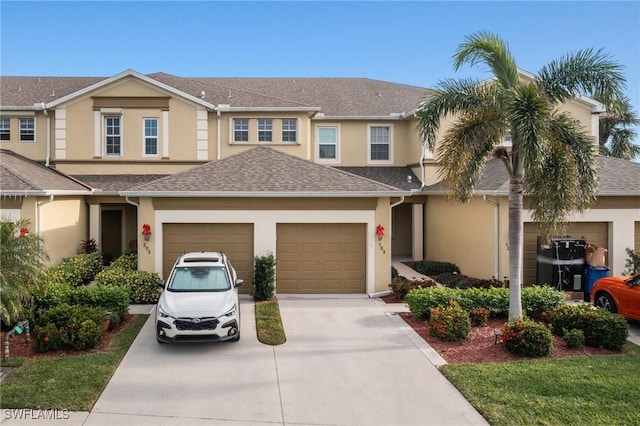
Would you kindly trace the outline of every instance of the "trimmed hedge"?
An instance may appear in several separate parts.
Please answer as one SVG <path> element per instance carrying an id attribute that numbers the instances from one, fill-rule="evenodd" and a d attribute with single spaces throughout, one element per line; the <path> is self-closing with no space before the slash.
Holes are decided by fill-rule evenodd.
<path id="1" fill-rule="evenodd" d="M 138 257 L 136 253 L 132 252 L 127 252 L 122 255 L 112 262 L 109 266 L 109 268 L 120 268 L 133 271 L 138 269 Z"/>
<path id="2" fill-rule="evenodd" d="M 488 288 L 457 289 L 437 287 L 438 288 L 426 288 L 411 290 L 404 299 L 414 316 L 419 319 L 428 319 L 432 308 L 446 307 L 453 301 L 457 302 L 464 310 L 469 311 L 474 308 L 483 308 L 488 309 L 492 316 L 502 317 L 507 316 L 509 307 L 509 288 Z M 534 317 L 539 316 L 541 312 L 550 311 L 564 302 L 564 294 L 549 286 L 533 286 L 522 288 L 522 306 L 527 315 Z"/>
<path id="3" fill-rule="evenodd" d="M 67 283 L 73 286 L 79 286 L 92 281 L 95 277 L 103 268 L 103 261 L 101 252 L 94 252 L 92 253 L 85 253 L 74 256 L 65 260 L 61 263 L 46 270 L 41 277 L 41 280 L 46 283 Z"/>
<path id="4" fill-rule="evenodd" d="M 502 287 L 506 286 L 503 282 L 495 279 L 483 279 L 470 277 L 464 274 L 452 273 L 437 274 L 436 281 L 446 287 L 466 289 L 467 288 L 481 288 Z"/>
<path id="5" fill-rule="evenodd" d="M 409 280 L 408 278 L 401 276 L 396 276 L 392 281 L 389 286 L 393 295 L 400 299 L 404 299 L 410 290 L 420 288 L 432 287 L 436 286 L 435 282 L 430 280 Z"/>
<path id="6" fill-rule="evenodd" d="M 416 261 L 414 265 L 414 269 L 420 273 L 427 276 L 433 276 L 445 273 L 455 273 L 460 274 L 460 270 L 457 265 L 449 262 L 434 261 L 424 260 Z"/>
<path id="7" fill-rule="evenodd" d="M 129 290 L 130 303 L 147 304 L 156 304 L 161 294 L 161 288 L 157 285 L 160 279 L 157 273 L 143 271 L 109 267 L 98 274 L 95 278 L 95 284 L 100 287 L 105 286 L 124 286 Z"/>
<path id="8" fill-rule="evenodd" d="M 54 307 L 62 304 L 77 305 L 82 305 L 100 308 L 116 314 L 118 323 L 128 313 L 129 305 L 129 291 L 126 287 L 109 285 L 110 286 L 84 286 L 73 288 L 68 284 L 50 284 L 45 289 L 43 294 L 38 294 L 34 295 L 35 309 L 35 313 L 40 313 Z"/>

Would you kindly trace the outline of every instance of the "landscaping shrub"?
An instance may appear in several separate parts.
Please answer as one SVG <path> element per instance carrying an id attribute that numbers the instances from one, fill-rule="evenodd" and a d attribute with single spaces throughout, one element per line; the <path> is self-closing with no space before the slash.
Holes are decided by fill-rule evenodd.
<path id="1" fill-rule="evenodd" d="M 487 323 L 490 311 L 485 308 L 472 308 L 469 312 L 469 318 L 472 326 L 479 327 L 488 325 Z"/>
<path id="2" fill-rule="evenodd" d="M 161 293 L 161 288 L 157 285 L 160 279 L 157 273 L 143 271 L 109 267 L 96 276 L 95 280 L 96 286 L 114 286 L 118 285 L 126 287 L 129 292 L 130 303 L 147 304 L 156 304 Z"/>
<path id="3" fill-rule="evenodd" d="M 138 269 L 138 257 L 136 253 L 132 252 L 127 252 L 122 255 L 116 259 L 110 264 L 109 268 L 119 268 L 132 271 Z"/>
<path id="4" fill-rule="evenodd" d="M 519 319 L 508 322 L 503 328 L 501 337 L 507 349 L 512 353 L 519 356 L 532 357 L 546 356 L 550 353 L 552 344 L 553 336 L 550 330 L 544 325 L 528 319 Z"/>
<path id="5" fill-rule="evenodd" d="M 625 262 L 625 268 L 626 268 L 623 272 L 624 275 L 633 275 L 640 272 L 640 251 L 635 251 L 630 248 L 626 248 L 625 250 L 627 254 L 627 258 Z"/>
<path id="6" fill-rule="evenodd" d="M 409 291 L 404 299 L 413 315 L 420 320 L 425 320 L 430 318 L 432 308 L 444 307 L 448 306 L 451 301 L 457 301 L 459 304 L 462 297 L 461 291 L 448 288 L 434 287 L 432 288 L 426 288 L 416 289 Z"/>
<path id="7" fill-rule="evenodd" d="M 37 348 L 44 351 L 65 348 L 76 350 L 83 350 L 90 349 L 96 346 L 102 336 L 102 324 L 105 319 L 105 313 L 103 309 L 78 305 L 61 304 L 42 313 L 36 321 L 36 328 Z"/>
<path id="8" fill-rule="evenodd" d="M 460 288 L 464 289 L 469 288 L 481 288 L 504 287 L 504 282 L 494 279 L 483 279 L 470 277 L 464 274 L 450 273 L 437 274 L 436 281 L 444 286 L 452 288 Z"/>
<path id="9" fill-rule="evenodd" d="M 563 339 L 569 348 L 577 348 L 585 344 L 585 337 L 583 331 L 579 329 L 572 329 L 570 330 L 565 330 L 563 334 Z"/>
<path id="10" fill-rule="evenodd" d="M 271 299 L 274 295 L 275 287 L 275 259 L 272 253 L 265 256 L 256 256 L 254 264 L 254 299 L 257 301 L 263 301 Z"/>
<path id="11" fill-rule="evenodd" d="M 129 291 L 126 287 L 109 285 L 107 286 L 84 286 L 73 288 L 68 284 L 49 284 L 42 293 L 34 295 L 35 308 L 35 312 L 39 313 L 62 304 L 77 305 L 83 305 L 100 308 L 113 313 L 119 318 L 115 321 L 119 323 L 128 312 L 129 306 Z"/>
<path id="12" fill-rule="evenodd" d="M 398 277 L 399 274 L 396 268 L 392 266 L 391 267 L 391 278 L 392 280 L 397 277 Z"/>
<path id="13" fill-rule="evenodd" d="M 414 265 L 414 269 L 420 273 L 427 276 L 436 276 L 445 273 L 460 273 L 460 270 L 457 265 L 447 262 L 434 261 L 424 260 L 416 261 Z"/>
<path id="14" fill-rule="evenodd" d="M 552 330 L 555 335 L 563 336 L 565 330 L 578 329 L 582 329 L 583 325 L 583 313 L 592 308 L 588 305 L 581 305 L 579 306 L 563 304 L 552 310 L 547 311 L 542 315 L 542 319 L 547 322 L 552 326 Z"/>
<path id="15" fill-rule="evenodd" d="M 64 260 L 62 263 L 46 270 L 41 277 L 45 283 L 67 283 L 73 286 L 77 286 L 91 282 L 102 269 L 102 255 L 97 251 L 92 253 L 83 253 Z"/>
<path id="16" fill-rule="evenodd" d="M 531 286 L 522 288 L 522 309 L 526 312 L 529 317 L 536 319 L 541 319 L 542 313 L 551 311 L 557 307 L 564 304 L 564 292 L 559 291 L 552 287 L 548 286 Z"/>
<path id="17" fill-rule="evenodd" d="M 449 341 L 449 342 L 461 340 L 467 337 L 471 330 L 470 320 L 467 312 L 461 308 L 457 302 L 453 301 L 445 308 L 436 308 L 432 309 L 428 323 L 430 334 L 435 337 L 443 341 Z"/>
<path id="18" fill-rule="evenodd" d="M 404 300 L 404 299 L 409 291 L 418 288 L 424 288 L 433 287 L 437 285 L 432 281 L 422 280 L 410 280 L 402 276 L 398 276 L 394 278 L 389 286 L 393 295 L 400 299 Z"/>

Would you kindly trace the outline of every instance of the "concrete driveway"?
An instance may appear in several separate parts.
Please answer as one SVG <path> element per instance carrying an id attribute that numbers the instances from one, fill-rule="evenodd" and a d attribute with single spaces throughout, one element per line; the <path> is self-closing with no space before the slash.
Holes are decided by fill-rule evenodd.
<path id="1" fill-rule="evenodd" d="M 487 425 L 479 414 L 441 374 L 398 321 L 398 317 L 385 312 L 383 302 L 363 297 L 303 297 L 279 296 L 279 303 L 288 341 L 282 346 L 272 347 L 260 344 L 255 337 L 255 321 L 252 301 L 245 297 L 241 303 L 242 326 L 240 343 L 161 345 L 155 342 L 152 318 L 147 322 L 83 425 L 274 425 Z"/>

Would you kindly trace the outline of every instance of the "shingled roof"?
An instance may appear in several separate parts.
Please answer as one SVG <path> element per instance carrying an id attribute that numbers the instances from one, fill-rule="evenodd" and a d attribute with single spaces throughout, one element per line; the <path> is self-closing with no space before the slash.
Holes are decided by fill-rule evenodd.
<path id="1" fill-rule="evenodd" d="M 122 175 L 73 175 L 74 178 L 94 188 L 94 194 L 105 195 L 117 195 L 121 191 L 129 190 L 130 189 L 141 184 L 146 183 L 168 176 L 167 174 L 151 174 L 147 175 L 131 174 L 124 174 Z"/>
<path id="2" fill-rule="evenodd" d="M 414 190 L 418 190 L 422 187 L 420 181 L 409 167 L 368 166 L 366 167 L 350 167 L 338 166 L 337 169 L 341 170 L 379 182 L 401 189 L 409 191 Z"/>
<path id="3" fill-rule="evenodd" d="M 181 77 L 163 73 L 152 73 L 145 77 L 212 104 L 243 108 L 286 108 L 319 111 L 327 117 L 388 117 L 400 116 L 415 110 L 428 93 L 426 88 L 364 78 L 229 78 L 207 77 Z M 24 77 L 2 76 L 0 80 L 0 98 L 3 108 L 21 107 L 31 109 L 43 102 L 47 104 L 107 80 L 113 77 Z M 136 75 L 135 71 L 128 71 L 122 75 Z"/>
<path id="4" fill-rule="evenodd" d="M 640 164 L 633 162 L 616 158 L 599 156 L 597 160 L 600 171 L 600 181 L 597 196 L 640 196 Z M 486 167 L 474 190 L 477 195 L 491 195 L 508 196 L 509 184 L 509 177 L 503 163 L 497 159 L 492 159 L 487 162 Z M 425 187 L 422 191 L 428 194 L 444 194 L 445 190 L 441 182 Z"/>
<path id="5" fill-rule="evenodd" d="M 121 192 L 120 195 L 135 196 L 188 196 L 195 197 L 218 196 L 222 197 L 237 196 L 247 196 L 258 197 L 262 196 L 281 197 L 289 196 L 293 197 L 302 196 L 339 197 L 343 196 L 356 197 L 400 196 L 410 194 L 397 188 L 326 166 L 321 165 L 266 147 L 258 147 L 163 178 Z"/>
<path id="6" fill-rule="evenodd" d="M 90 194 L 90 188 L 74 179 L 59 172 L 54 169 L 48 168 L 34 161 L 8 150 L 0 149 L 0 194 L 16 196 L 31 195 L 74 194 Z"/>

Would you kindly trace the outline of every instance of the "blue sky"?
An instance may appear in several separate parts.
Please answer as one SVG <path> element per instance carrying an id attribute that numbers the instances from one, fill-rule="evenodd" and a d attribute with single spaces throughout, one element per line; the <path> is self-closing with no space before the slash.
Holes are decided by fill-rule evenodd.
<path id="1" fill-rule="evenodd" d="M 146 1 L 136 2 L 39 2 L 2 0 L 0 4 L 1 26 L 0 75 L 111 76 L 129 68 L 145 74 L 159 71 L 184 76 L 228 76 L 365 77 L 433 88 L 439 79 L 450 77 L 487 77 L 486 70 L 467 68 L 455 73 L 451 64 L 451 56 L 465 36 L 480 29 L 494 32 L 507 41 L 519 67 L 533 73 L 549 61 L 583 48 L 603 48 L 626 67 L 629 95 L 637 111 L 640 107 L 640 1 L 619 2 L 524 2 L 265 2 Z"/>

